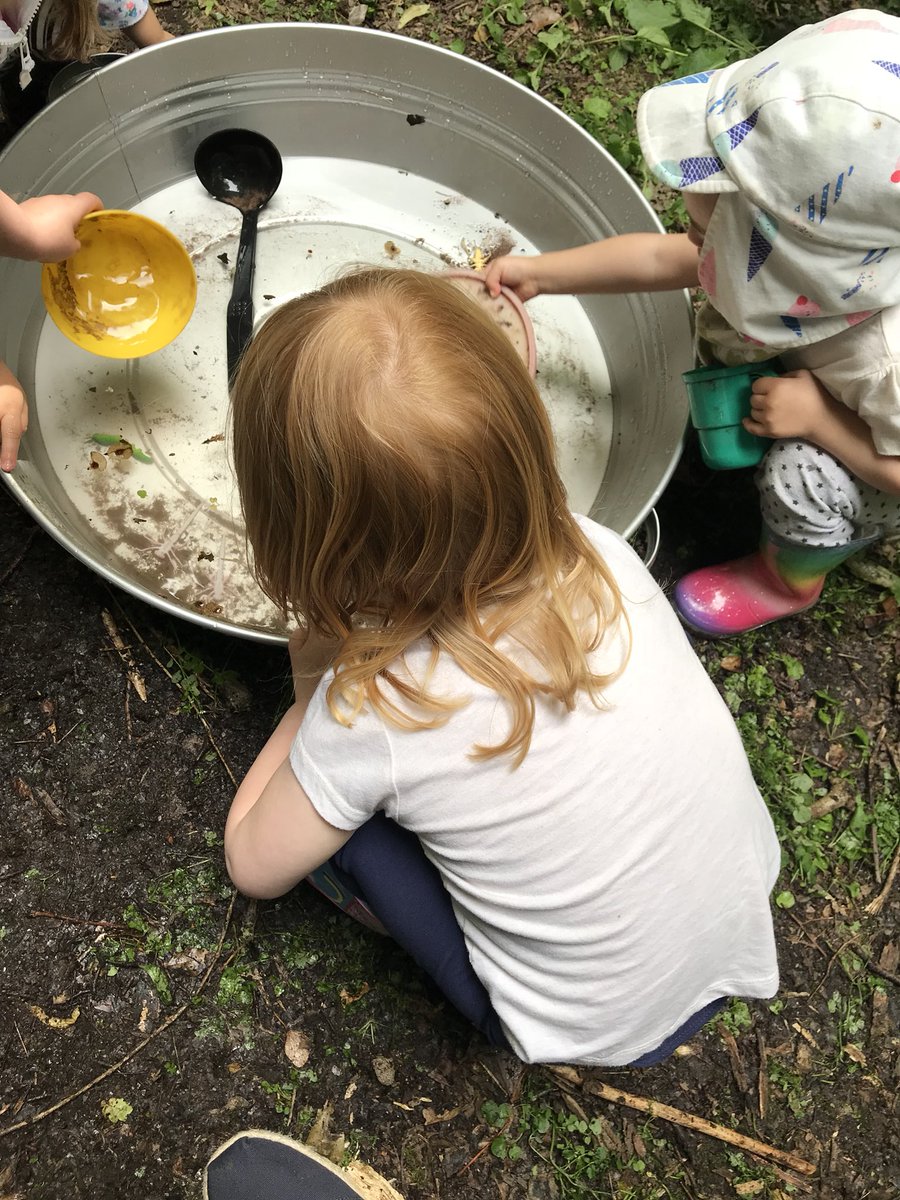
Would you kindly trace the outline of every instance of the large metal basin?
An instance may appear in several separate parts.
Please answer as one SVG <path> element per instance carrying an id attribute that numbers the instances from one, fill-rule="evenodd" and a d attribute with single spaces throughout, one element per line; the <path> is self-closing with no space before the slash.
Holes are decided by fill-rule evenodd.
<path id="1" fill-rule="evenodd" d="M 517 83 L 454 53 L 390 34 L 317 24 L 272 24 L 193 35 L 134 55 L 90 77 L 45 110 L 0 156 L 0 187 L 16 196 L 93 189 L 110 208 L 140 206 L 161 216 L 184 235 L 201 277 L 197 324 L 182 334 L 178 360 L 156 357 L 113 370 L 105 360 L 70 362 L 45 319 L 35 264 L 0 261 L 0 355 L 15 369 L 34 403 L 20 466 L 6 482 L 38 521 L 73 554 L 116 584 L 175 615 L 259 640 L 281 640 L 282 631 L 267 609 L 217 603 L 240 572 L 240 525 L 217 506 L 207 481 L 185 484 L 185 471 L 170 476 L 205 500 L 187 513 L 180 546 L 193 563 L 197 597 L 172 581 L 172 537 L 150 537 L 151 510 L 111 537 L 110 528 L 72 501 L 87 460 L 85 444 L 59 440 L 61 415 L 84 406 L 76 440 L 104 421 L 104 394 L 150 395 L 154 382 L 179 389 L 181 415 L 205 446 L 219 442 L 227 402 L 222 348 L 227 275 L 213 253 L 236 244 L 237 218 L 198 208 L 183 228 L 180 198 L 207 203 L 191 169 L 199 140 L 221 127 L 246 126 L 267 135 L 289 159 L 308 159 L 315 203 L 305 196 L 303 163 L 294 162 L 267 219 L 280 238 L 294 238 L 295 264 L 283 240 L 269 267 L 283 282 L 267 291 L 264 220 L 255 294 L 259 310 L 284 294 L 284 271 L 301 290 L 311 252 L 297 249 L 315 231 L 327 241 L 337 228 L 353 231 L 347 251 L 364 247 L 420 247 L 424 266 L 451 260 L 463 266 L 473 212 L 486 211 L 519 247 L 552 250 L 624 231 L 659 229 L 655 216 L 629 177 L 597 143 L 558 110 Z M 605 362 L 611 394 L 611 436 L 605 466 L 572 504 L 627 536 L 637 530 L 666 484 L 680 451 L 687 410 L 680 375 L 692 364 L 688 297 L 678 294 L 538 299 L 532 309 L 545 368 L 542 386 L 554 389 L 553 349 L 572 333 L 577 359 L 585 331 Z M 383 217 L 395 196 L 398 213 L 423 179 L 442 200 L 417 237 Z M 138 437 L 157 437 L 155 421 L 141 401 L 134 413 Z M 331 192 L 344 195 L 328 229 L 322 224 Z M 157 444 L 157 467 L 163 472 L 177 455 Z M 129 493 L 146 493 L 150 476 L 128 478 Z M 379 217 L 365 210 L 375 188 Z M 195 389 L 190 371 L 207 372 Z M 469 225 L 456 216 L 458 206 L 469 212 Z"/>

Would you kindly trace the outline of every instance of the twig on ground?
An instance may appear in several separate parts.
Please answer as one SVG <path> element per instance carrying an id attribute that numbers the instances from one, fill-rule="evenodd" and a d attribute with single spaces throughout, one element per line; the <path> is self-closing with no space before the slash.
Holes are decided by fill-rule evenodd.
<path id="1" fill-rule="evenodd" d="M 716 1028 L 727 1050 L 735 1082 L 742 1096 L 746 1098 L 749 1088 L 746 1074 L 737 1044 L 736 1039 L 723 1023 L 719 1022 Z"/>
<path id="2" fill-rule="evenodd" d="M 865 959 L 865 966 L 866 970 L 887 981 L 899 987 L 900 987 L 900 976 L 888 971 L 869 959 Z"/>
<path id="3" fill-rule="evenodd" d="M 203 715 L 197 708 L 192 706 L 192 710 L 205 729 L 209 741 L 234 787 L 238 788 L 238 782 L 235 775 L 215 739 L 209 724 Z M 128 614 L 123 611 L 124 618 L 132 632 L 151 658 L 173 684 L 175 680 L 172 674 L 138 631 Z"/>
<path id="4" fill-rule="evenodd" d="M 0 1131 L 0 1139 L 23 1128 L 32 1126 L 44 1120 L 90 1090 L 120 1069 L 135 1057 L 150 1043 L 178 1020 L 204 990 L 219 960 L 230 923 L 237 894 L 233 890 L 214 955 L 207 969 L 191 997 L 181 1005 L 155 1029 L 115 1063 L 76 1090 L 47 1108 Z"/>
<path id="5" fill-rule="evenodd" d="M 878 827 L 877 822 L 873 819 L 870 828 L 870 838 L 873 857 L 873 866 L 875 881 L 877 885 L 881 886 L 883 882 L 880 854 L 878 842 Z"/>
<path id="6" fill-rule="evenodd" d="M 767 1066 L 767 1049 L 763 1032 L 757 1029 L 757 1042 L 759 1057 L 758 1088 L 758 1104 L 760 1119 L 765 1121 L 768 1109 L 769 1081 Z"/>
<path id="7" fill-rule="evenodd" d="M 900 846 L 898 846 L 890 866 L 881 891 L 865 908 L 866 913 L 873 915 L 880 913 L 892 889 L 900 869 Z"/>
<path id="8" fill-rule="evenodd" d="M 130 650 L 125 644 L 111 614 L 107 609 L 102 609 L 101 618 L 113 645 L 119 656 L 125 665 L 127 677 L 135 691 L 141 700 L 146 703 L 147 699 L 146 685 L 137 668 Z"/>
<path id="9" fill-rule="evenodd" d="M 781 1165 L 804 1176 L 810 1176 L 816 1173 L 815 1166 L 793 1154 L 775 1147 L 669 1105 L 629 1093 L 601 1082 L 591 1080 L 584 1083 L 584 1090 L 608 1102 L 623 1106 L 698 1132 L 735 1146 L 742 1150 Z M 550 1073 L 557 1075 L 556 1068 L 550 1067 Z"/>
<path id="10" fill-rule="evenodd" d="M 40 529 L 36 526 L 30 530 L 24 545 L 20 552 L 8 566 L 0 577 L 0 586 L 5 584 L 22 562 L 27 553 L 39 530 Z"/>
<path id="11" fill-rule="evenodd" d="M 130 931 L 130 927 L 122 923 L 103 920 L 95 920 L 43 910 L 30 910 L 30 916 L 34 918 L 43 918 L 56 920 L 62 923 L 87 925 L 93 928 L 113 929 L 119 931 Z"/>

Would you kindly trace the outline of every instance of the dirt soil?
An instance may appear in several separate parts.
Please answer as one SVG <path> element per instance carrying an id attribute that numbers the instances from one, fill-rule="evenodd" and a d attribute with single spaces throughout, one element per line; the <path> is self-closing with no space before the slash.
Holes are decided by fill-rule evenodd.
<path id="1" fill-rule="evenodd" d="M 751 737 L 755 722 L 787 750 L 761 783 L 774 806 L 782 779 L 807 772 L 822 806 L 809 846 L 790 825 L 791 845 L 821 854 L 825 866 L 805 877 L 788 869 L 776 889 L 782 987 L 777 1003 L 737 1006 L 667 1063 L 645 1071 L 528 1069 L 486 1045 L 452 1012 L 399 950 L 349 922 L 305 886 L 280 901 L 256 904 L 234 897 L 222 864 L 221 833 L 230 797 L 285 703 L 284 654 L 174 621 L 110 587 L 64 551 L 0 490 L 0 1198 L 198 1197 L 201 1168 L 214 1147 L 242 1127 L 270 1127 L 357 1152 L 411 1200 L 567 1196 L 708 1200 L 736 1196 L 895 1200 L 900 1194 L 900 982 L 897 947 L 900 883 L 886 891 L 900 774 L 897 603 L 889 593 L 838 571 L 818 609 L 737 644 L 701 646 L 705 662 Z M 690 453 L 660 504 L 665 547 L 656 569 L 665 582 L 691 565 L 752 546 L 756 517 L 747 476 L 713 476 Z M 612 1098 L 603 1085 L 671 1106 L 798 1157 L 776 1163 Z M 171 3 L 160 14 L 173 29 L 202 23 L 197 10 Z M 463 23 L 459 5 L 447 6 L 448 22 Z"/>

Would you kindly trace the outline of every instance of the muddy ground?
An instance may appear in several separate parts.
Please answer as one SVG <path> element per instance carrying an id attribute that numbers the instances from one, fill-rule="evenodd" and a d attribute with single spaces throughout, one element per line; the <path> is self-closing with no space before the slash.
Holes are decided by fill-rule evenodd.
<path id="1" fill-rule="evenodd" d="M 700 646 L 707 667 L 734 710 L 786 846 L 786 869 L 776 891 L 783 989 L 776 1002 L 736 1006 L 668 1063 L 645 1071 L 523 1069 L 511 1056 L 491 1050 L 451 1011 L 399 950 L 351 924 L 306 888 L 258 906 L 233 896 L 222 866 L 221 833 L 231 793 L 286 702 L 283 654 L 176 622 L 108 586 L 64 551 L 0 490 L 0 1198 L 197 1197 L 201 1167 L 216 1144 L 248 1125 L 290 1131 L 325 1145 L 336 1136 L 392 1181 L 408 1199 L 581 1196 L 707 1200 L 736 1196 L 893 1200 L 900 1195 L 900 982 L 897 946 L 900 885 L 885 889 L 896 844 L 900 759 L 897 602 L 891 592 L 839 570 L 817 610 L 735 643 Z M 688 566 L 751 546 L 756 531 L 752 487 L 746 475 L 713 476 L 690 454 L 660 504 L 665 545 L 656 569 L 665 582 Z M 719 1136 L 700 1133 L 602 1095 L 604 1084 L 714 1122 Z M 796 1157 L 773 1162 L 720 1140 L 725 1127 Z M 175 29 L 204 22 L 201 10 L 169 4 L 160 12 Z M 889 550 L 875 564 L 891 570 Z"/>

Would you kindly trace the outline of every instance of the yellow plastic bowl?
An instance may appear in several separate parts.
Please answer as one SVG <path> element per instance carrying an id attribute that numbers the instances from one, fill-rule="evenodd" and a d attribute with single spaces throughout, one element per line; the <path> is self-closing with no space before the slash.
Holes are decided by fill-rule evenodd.
<path id="1" fill-rule="evenodd" d="M 197 284 L 192 262 L 183 244 L 163 226 L 144 216 L 124 210 L 100 210 L 85 217 L 75 232 L 82 246 L 71 258 L 59 263 L 42 265 L 42 294 L 48 313 L 61 331 L 78 346 L 100 356 L 121 359 L 141 357 L 163 348 L 183 330 L 195 307 Z"/>

